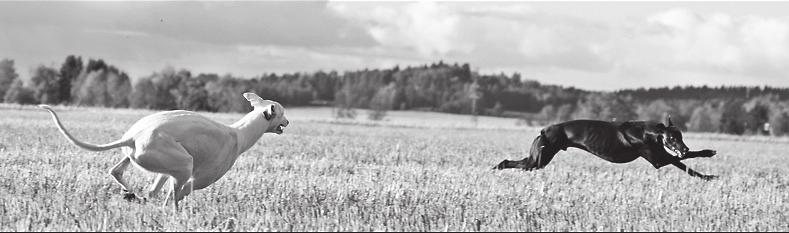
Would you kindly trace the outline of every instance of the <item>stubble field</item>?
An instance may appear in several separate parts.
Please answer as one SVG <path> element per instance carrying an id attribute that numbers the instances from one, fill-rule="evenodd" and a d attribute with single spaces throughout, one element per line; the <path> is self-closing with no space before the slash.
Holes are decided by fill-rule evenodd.
<path id="1" fill-rule="evenodd" d="M 225 177 L 206 189 L 196 191 L 186 198 L 181 212 L 161 205 L 165 195 L 142 202 L 126 202 L 107 171 L 122 158 L 119 148 L 103 152 L 90 152 L 69 144 L 58 131 L 47 112 L 31 106 L 0 105 L 0 231 L 167 231 L 184 230 L 230 231 L 642 231 L 789 231 L 789 139 L 686 133 L 685 141 L 692 150 L 710 148 L 719 151 L 714 158 L 686 160 L 690 167 L 704 174 L 720 175 L 719 179 L 707 183 L 672 167 L 656 170 L 642 158 L 627 164 L 611 164 L 574 148 L 561 153 L 543 170 L 528 172 L 516 170 L 495 171 L 490 169 L 504 159 L 521 159 L 539 129 L 516 125 L 514 119 L 480 117 L 475 127 L 467 116 L 412 112 L 390 112 L 387 121 L 333 120 L 329 109 L 288 109 L 286 115 L 291 122 L 282 135 L 265 135 L 248 151 L 244 153 Z M 118 138 L 138 119 L 154 111 L 143 110 L 56 107 L 67 129 L 78 138 L 91 143 L 105 143 Z M 136 193 L 143 195 L 154 176 L 132 166 L 125 175 Z M 203 113 L 219 122 L 232 123 L 243 115 Z"/>

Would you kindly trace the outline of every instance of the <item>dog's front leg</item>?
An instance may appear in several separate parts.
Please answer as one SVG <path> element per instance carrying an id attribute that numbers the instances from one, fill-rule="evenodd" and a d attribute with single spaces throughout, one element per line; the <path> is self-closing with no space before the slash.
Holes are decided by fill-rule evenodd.
<path id="1" fill-rule="evenodd" d="M 169 177 L 165 174 L 158 174 L 154 179 L 153 183 L 151 185 L 148 193 L 148 197 L 150 198 L 154 198 L 158 193 L 166 182 Z"/>
<path id="2" fill-rule="evenodd" d="M 690 151 L 685 153 L 681 159 L 697 158 L 702 157 L 711 157 L 717 154 L 715 150 L 704 149 L 706 150 L 696 151 Z"/>
<path id="3" fill-rule="evenodd" d="M 178 192 L 178 196 L 176 197 L 176 201 L 180 201 L 186 196 L 190 194 L 193 190 L 193 178 L 190 178 L 182 187 L 180 192 Z"/>
<path id="4" fill-rule="evenodd" d="M 678 160 L 674 160 L 671 164 L 680 169 L 688 173 L 689 175 L 700 178 L 707 181 L 717 178 L 719 176 L 711 175 L 705 175 L 697 172 L 689 168 L 683 163 Z"/>
<path id="5" fill-rule="evenodd" d="M 169 200 L 173 197 L 173 193 L 174 193 L 172 189 L 168 191 L 164 201 L 163 202 L 162 207 L 167 207 Z"/>
<path id="6" fill-rule="evenodd" d="M 662 145 L 658 143 L 650 143 L 640 150 L 642 156 L 650 162 L 656 169 L 662 167 L 666 165 L 671 164 L 687 173 L 692 176 L 701 178 L 708 181 L 718 177 L 717 176 L 711 175 L 705 175 L 697 172 L 687 167 L 684 163 L 680 162 L 681 158 L 676 157 L 666 152 Z"/>

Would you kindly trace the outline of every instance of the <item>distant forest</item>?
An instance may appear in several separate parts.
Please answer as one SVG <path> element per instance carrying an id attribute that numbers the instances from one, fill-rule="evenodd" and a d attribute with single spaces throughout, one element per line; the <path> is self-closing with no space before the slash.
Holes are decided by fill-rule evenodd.
<path id="1" fill-rule="evenodd" d="M 54 104 L 119 108 L 172 109 L 219 112 L 245 112 L 252 109 L 241 96 L 242 92 L 252 91 L 264 98 L 277 101 L 286 106 L 333 106 L 339 110 L 365 109 L 385 114 L 385 110 L 413 110 L 514 117 L 520 118 L 522 123 L 539 126 L 572 119 L 594 119 L 615 121 L 636 120 L 663 120 L 669 115 L 675 124 L 688 131 L 736 134 L 759 134 L 780 135 L 789 134 L 789 89 L 766 87 L 703 87 L 683 86 L 598 92 L 554 85 L 545 85 L 533 80 L 524 79 L 520 74 L 480 74 L 471 70 L 469 64 L 450 64 L 442 62 L 426 65 L 340 72 L 334 71 L 320 71 L 309 73 L 266 73 L 250 78 L 201 73 L 196 75 L 185 69 L 169 68 L 132 80 L 124 71 L 99 59 L 84 59 L 74 55 L 66 57 L 60 67 L 37 66 L 33 69 L 29 80 L 19 79 L 12 59 L 0 59 L 0 98 L 1 102 L 24 104 Z"/>

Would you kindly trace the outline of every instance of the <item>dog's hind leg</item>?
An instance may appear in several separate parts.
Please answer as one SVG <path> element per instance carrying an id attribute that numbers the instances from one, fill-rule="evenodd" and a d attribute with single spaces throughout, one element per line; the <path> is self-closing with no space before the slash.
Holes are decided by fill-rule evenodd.
<path id="1" fill-rule="evenodd" d="M 544 137 L 545 136 L 539 135 L 533 142 L 531 147 L 529 156 L 522 160 L 516 161 L 504 160 L 493 169 L 519 168 L 527 170 L 540 169 L 546 166 L 552 160 L 555 155 L 560 149 L 557 147 L 550 144 Z"/>
<path id="2" fill-rule="evenodd" d="M 542 135 L 536 138 L 533 143 L 531 148 L 529 156 L 521 161 L 526 165 L 523 169 L 529 170 L 536 169 L 540 169 L 546 166 L 553 159 L 555 155 L 559 152 L 560 148 L 552 144 Z"/>
<path id="3" fill-rule="evenodd" d="M 122 194 L 124 195 L 124 199 L 129 200 L 137 199 L 137 197 L 134 193 L 129 191 L 129 186 L 123 178 L 123 174 L 126 169 L 131 162 L 129 158 L 126 157 L 118 163 L 110 170 L 110 174 L 121 187 L 122 189 Z"/>
<path id="4" fill-rule="evenodd" d="M 149 137 L 138 140 L 139 146 L 137 152 L 132 157 L 135 163 L 147 170 L 153 172 L 163 174 L 172 178 L 173 187 L 164 202 L 165 206 L 170 198 L 174 198 L 175 205 L 178 207 L 178 196 L 186 182 L 191 178 L 193 169 L 193 158 L 181 144 L 172 137 L 163 133 L 153 133 Z M 164 178 L 160 178 L 156 180 L 162 183 Z"/>
<path id="5" fill-rule="evenodd" d="M 148 197 L 151 198 L 155 197 L 161 189 L 166 182 L 168 177 L 168 175 L 159 173 L 156 177 L 155 177 L 153 182 L 150 187 L 148 194 Z"/>
<path id="6" fill-rule="evenodd" d="M 166 194 L 165 199 L 163 202 L 162 207 L 166 207 L 169 201 L 173 196 L 174 191 L 175 190 L 171 189 L 167 192 L 167 196 Z"/>
<path id="7" fill-rule="evenodd" d="M 497 170 L 512 168 L 524 168 L 525 166 L 525 164 L 520 161 L 503 160 L 502 162 L 501 162 L 492 169 L 499 169 Z"/>

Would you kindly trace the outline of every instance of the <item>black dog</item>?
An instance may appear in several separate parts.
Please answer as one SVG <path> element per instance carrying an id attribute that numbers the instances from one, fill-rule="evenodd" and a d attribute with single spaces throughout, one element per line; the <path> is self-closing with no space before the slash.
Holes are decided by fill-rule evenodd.
<path id="1" fill-rule="evenodd" d="M 619 123 L 591 120 L 576 120 L 555 124 L 542 129 L 539 136 L 533 142 L 529 157 L 519 161 L 504 160 L 493 169 L 518 168 L 527 170 L 540 169 L 547 165 L 559 150 L 566 150 L 568 146 L 582 149 L 610 162 L 617 163 L 628 163 L 642 156 L 657 169 L 669 164 L 685 171 L 692 176 L 699 177 L 705 180 L 710 180 L 718 176 L 701 174 L 689 168 L 680 161 L 684 159 L 700 157 L 711 157 L 717 153 L 713 150 L 690 151 L 683 141 L 681 131 L 673 124 L 668 116 L 667 121 L 668 126 L 658 122 L 644 121 L 631 121 Z M 665 146 L 679 155 L 675 156 L 666 151 Z"/>

